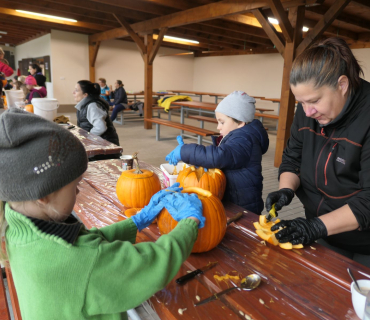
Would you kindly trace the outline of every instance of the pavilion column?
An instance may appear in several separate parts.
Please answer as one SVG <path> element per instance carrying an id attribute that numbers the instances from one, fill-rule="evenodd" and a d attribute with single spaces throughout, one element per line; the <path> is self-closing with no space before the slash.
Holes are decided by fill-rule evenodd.
<path id="1" fill-rule="evenodd" d="M 279 118 L 276 146 L 274 163 L 275 167 L 279 167 L 282 161 L 282 155 L 288 139 L 290 135 L 290 129 L 293 122 L 295 107 L 295 98 L 290 88 L 290 73 L 296 53 L 296 49 L 302 40 L 302 32 L 305 8 L 303 5 L 299 7 L 294 7 L 289 9 L 288 17 L 290 22 L 294 29 L 292 42 L 286 42 L 283 56 L 284 58 L 283 77 L 282 82 Z"/>
<path id="2" fill-rule="evenodd" d="M 152 103 L 153 81 L 153 61 L 150 60 L 151 53 L 153 49 L 153 34 L 146 34 L 144 37 L 144 44 L 146 48 L 146 53 L 143 54 L 144 63 L 144 129 L 152 129 L 152 123 L 145 121 L 145 119 L 152 118 Z"/>
<path id="3" fill-rule="evenodd" d="M 100 45 L 100 41 L 92 43 L 89 43 L 89 77 L 91 82 L 95 82 L 95 64 L 98 52 Z"/>

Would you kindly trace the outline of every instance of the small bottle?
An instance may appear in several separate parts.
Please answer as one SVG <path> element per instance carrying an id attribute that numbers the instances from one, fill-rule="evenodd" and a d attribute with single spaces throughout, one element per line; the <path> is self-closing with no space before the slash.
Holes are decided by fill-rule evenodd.
<path id="1" fill-rule="evenodd" d="M 370 290 L 367 294 L 365 304 L 365 308 L 363 318 L 362 320 L 370 320 Z"/>

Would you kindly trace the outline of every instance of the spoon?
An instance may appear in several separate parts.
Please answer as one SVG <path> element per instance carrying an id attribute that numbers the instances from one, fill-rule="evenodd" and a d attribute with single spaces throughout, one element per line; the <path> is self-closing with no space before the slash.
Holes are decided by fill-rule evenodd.
<path id="1" fill-rule="evenodd" d="M 258 287 L 261 281 L 261 279 L 259 275 L 255 274 L 250 274 L 252 275 L 249 275 L 243 279 L 242 279 L 241 283 L 239 287 L 232 287 L 220 292 L 213 295 L 195 304 L 195 306 L 198 306 L 217 299 L 221 296 L 235 289 L 240 289 L 248 291 L 252 290 Z"/>
<path id="2" fill-rule="evenodd" d="M 352 280 L 355 284 L 359 292 L 362 293 L 362 292 L 357 282 L 350 269 L 348 267 L 347 270 Z"/>

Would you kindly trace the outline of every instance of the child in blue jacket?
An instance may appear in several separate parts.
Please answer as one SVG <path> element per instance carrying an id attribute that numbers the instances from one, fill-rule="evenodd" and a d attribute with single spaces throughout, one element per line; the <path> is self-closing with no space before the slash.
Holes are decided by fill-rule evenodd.
<path id="1" fill-rule="evenodd" d="M 220 132 L 220 137 L 212 137 L 213 141 L 213 145 L 207 146 L 192 144 L 184 144 L 180 135 L 178 138 L 179 145 L 171 153 L 166 156 L 166 161 L 174 165 L 181 160 L 191 165 L 200 166 L 207 168 L 221 168 L 226 176 L 227 182 L 225 193 L 223 200 L 232 202 L 250 211 L 260 215 L 264 207 L 262 197 L 263 180 L 261 163 L 263 154 L 268 150 L 269 142 L 268 136 L 266 131 L 259 120 L 254 120 L 255 108 L 255 99 L 249 96 L 245 92 L 239 91 L 234 91 L 219 103 L 215 111 L 218 122 L 217 128 Z"/>

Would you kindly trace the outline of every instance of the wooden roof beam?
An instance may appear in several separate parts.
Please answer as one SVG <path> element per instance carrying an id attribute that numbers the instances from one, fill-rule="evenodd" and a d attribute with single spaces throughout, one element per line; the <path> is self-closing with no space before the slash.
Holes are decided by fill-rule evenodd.
<path id="1" fill-rule="evenodd" d="M 320 37 L 328 27 L 336 18 L 343 10 L 348 4 L 352 0 L 336 0 L 334 4 L 330 8 L 319 21 L 313 29 L 308 32 L 305 38 L 297 48 L 296 57 L 301 53 Z"/>
<path id="2" fill-rule="evenodd" d="M 286 40 L 286 41 L 290 43 L 293 42 L 293 28 L 283 7 L 280 1 L 281 0 L 269 0 L 269 3 L 272 11 L 279 22 L 279 25 Z"/>
<path id="3" fill-rule="evenodd" d="M 335 20 L 341 22 L 345 23 L 365 29 L 366 29 L 370 31 L 370 22 L 367 20 L 365 20 L 355 16 L 353 16 L 347 13 L 343 14 L 341 14 L 337 16 Z M 317 7 L 307 8 L 307 11 L 321 16 L 325 14 L 329 9 L 329 7 L 319 6 L 321 7 Z"/>
<path id="4" fill-rule="evenodd" d="M 370 4 L 368 0 L 352 0 L 352 4 L 356 4 L 354 5 L 361 7 L 365 9 L 370 9 Z"/>
<path id="5" fill-rule="evenodd" d="M 258 10 L 253 10 L 252 12 L 262 26 L 264 30 L 267 34 L 281 55 L 285 54 L 284 53 L 284 49 L 285 45 L 284 44 L 280 38 L 277 32 L 270 22 L 269 22 L 267 17 L 261 9 L 256 9 Z"/>
<path id="6" fill-rule="evenodd" d="M 225 0 L 198 7 L 156 18 L 146 21 L 144 21 L 131 25 L 133 30 L 138 33 L 158 29 L 164 27 L 168 27 L 170 28 L 214 19 L 238 13 L 244 12 L 268 6 L 268 0 L 256 0 L 252 2 L 249 0 Z M 91 39 L 93 41 L 101 41 L 116 38 L 125 37 L 129 34 L 120 28 L 111 30 L 93 35 Z M 284 7 L 289 6 L 295 6 L 299 4 L 306 4 L 308 0 L 282 0 Z M 317 0 L 310 0 L 313 2 L 317 2 Z"/>
<path id="7" fill-rule="evenodd" d="M 277 49 L 248 49 L 246 50 L 226 50 L 218 51 L 198 52 L 194 53 L 194 57 L 202 57 L 219 56 L 240 55 L 262 54 L 273 53 L 277 53 Z"/>
<path id="8" fill-rule="evenodd" d="M 130 25 L 125 19 L 119 18 L 114 14 L 113 15 L 115 18 L 129 34 L 136 44 L 142 56 L 147 53 L 147 49 L 143 42 L 140 38 L 133 30 Z"/>
<path id="9" fill-rule="evenodd" d="M 149 58 L 149 64 L 152 64 L 161 45 L 163 40 L 164 36 L 166 33 L 168 29 L 167 27 L 161 29 L 158 35 L 158 37 L 150 53 Z"/>

